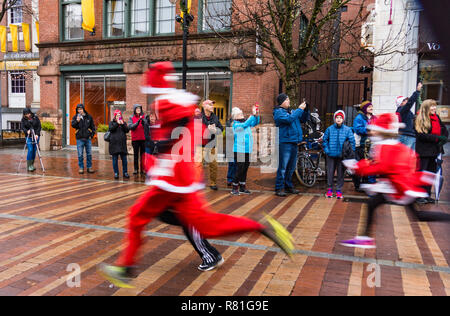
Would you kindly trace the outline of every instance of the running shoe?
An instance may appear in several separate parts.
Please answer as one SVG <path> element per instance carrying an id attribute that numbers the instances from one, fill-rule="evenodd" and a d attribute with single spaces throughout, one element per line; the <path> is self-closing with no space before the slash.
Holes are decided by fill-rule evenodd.
<path id="1" fill-rule="evenodd" d="M 261 231 L 263 235 L 270 239 L 278 245 L 288 256 L 292 257 L 294 249 L 293 238 L 291 234 L 277 221 L 268 215 L 265 215 L 265 224 L 266 228 Z"/>
<path id="2" fill-rule="evenodd" d="M 326 194 L 327 199 L 328 198 L 332 198 L 333 196 L 333 191 L 330 187 L 330 190 L 329 188 Z"/>
<path id="3" fill-rule="evenodd" d="M 251 194 L 251 193 L 246 187 L 246 185 L 242 184 L 240 184 L 239 187 L 239 193 L 242 194 Z"/>
<path id="4" fill-rule="evenodd" d="M 343 199 L 343 195 L 341 191 L 339 190 L 337 190 L 336 194 L 336 198 L 339 199 Z"/>
<path id="5" fill-rule="evenodd" d="M 358 236 L 353 239 L 342 241 L 341 240 L 340 244 L 347 247 L 352 247 L 366 249 L 372 249 L 376 248 L 375 240 L 372 238 L 364 236 Z"/>
<path id="6" fill-rule="evenodd" d="M 221 266 L 224 262 L 224 259 L 219 255 L 219 256 L 216 260 L 212 262 L 208 262 L 205 260 L 203 260 L 202 265 L 201 263 L 198 267 L 198 270 L 205 272 L 205 271 L 209 271 Z"/>
<path id="7" fill-rule="evenodd" d="M 98 267 L 98 273 L 114 285 L 121 288 L 134 288 L 134 286 L 130 285 L 131 278 L 128 267 L 122 267 L 103 264 Z"/>

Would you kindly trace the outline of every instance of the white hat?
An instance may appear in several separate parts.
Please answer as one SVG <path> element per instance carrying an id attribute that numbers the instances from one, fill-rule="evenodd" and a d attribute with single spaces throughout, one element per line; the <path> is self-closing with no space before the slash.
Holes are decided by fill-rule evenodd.
<path id="1" fill-rule="evenodd" d="M 406 98 L 407 97 L 402 96 L 398 96 L 396 99 L 396 105 L 398 108 L 401 104 Z"/>
<path id="2" fill-rule="evenodd" d="M 231 115 L 233 120 L 234 119 L 235 119 L 236 116 L 240 114 L 243 114 L 243 111 L 237 107 L 233 107 L 232 110 Z"/>

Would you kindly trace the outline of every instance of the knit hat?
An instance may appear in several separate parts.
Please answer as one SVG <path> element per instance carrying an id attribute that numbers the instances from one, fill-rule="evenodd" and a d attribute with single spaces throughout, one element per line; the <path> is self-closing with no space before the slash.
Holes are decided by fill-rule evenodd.
<path id="1" fill-rule="evenodd" d="M 361 111 L 365 114 L 367 114 L 367 108 L 371 105 L 373 104 L 369 101 L 365 101 L 361 103 L 360 107 Z"/>
<path id="2" fill-rule="evenodd" d="M 232 110 L 231 115 L 233 120 L 234 119 L 235 119 L 236 116 L 240 114 L 243 114 L 243 111 L 237 107 L 233 107 Z"/>
<path id="3" fill-rule="evenodd" d="M 401 104 L 406 98 L 407 97 L 399 96 L 396 98 L 396 105 L 398 108 Z"/>
<path id="4" fill-rule="evenodd" d="M 281 95 L 280 93 L 277 97 L 277 102 L 278 106 L 282 106 L 280 105 L 283 104 L 286 100 L 288 97 L 288 95 L 283 93 Z"/>
<path id="5" fill-rule="evenodd" d="M 118 116 L 117 115 L 118 113 L 121 117 L 122 116 L 122 112 L 118 109 L 114 111 L 114 117 Z"/>
<path id="6" fill-rule="evenodd" d="M 33 114 L 30 108 L 24 108 L 23 111 L 23 116 L 27 115 L 28 114 Z"/>
<path id="7" fill-rule="evenodd" d="M 398 117 L 395 113 L 384 113 L 377 117 L 372 123 L 367 126 L 367 129 L 384 133 L 394 134 L 398 134 L 399 128 L 404 128 L 405 124 L 399 122 Z"/>
<path id="8" fill-rule="evenodd" d="M 341 110 L 339 110 L 335 112 L 334 115 L 334 121 L 336 121 L 336 117 L 339 116 L 341 116 L 344 121 L 345 121 L 345 112 Z"/>
<path id="9" fill-rule="evenodd" d="M 175 72 L 172 62 L 158 62 L 151 65 L 148 70 L 144 74 L 142 79 L 141 88 L 141 92 L 145 94 L 162 94 L 171 92 L 175 91 L 175 83 L 178 78 L 175 74 Z"/>

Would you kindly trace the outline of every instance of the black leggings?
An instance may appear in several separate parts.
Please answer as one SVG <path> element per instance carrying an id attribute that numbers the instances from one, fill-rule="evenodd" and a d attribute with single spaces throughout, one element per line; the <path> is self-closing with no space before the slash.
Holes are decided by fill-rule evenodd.
<path id="1" fill-rule="evenodd" d="M 143 171 L 144 170 L 143 165 L 143 160 L 142 156 L 145 152 L 145 140 L 141 140 L 139 141 L 132 141 L 132 145 L 134 154 L 134 169 L 135 171 L 139 171 L 139 160 L 141 157 L 141 171 Z"/>
<path id="2" fill-rule="evenodd" d="M 438 212 L 424 211 L 418 211 L 415 206 L 414 201 L 404 207 L 419 221 L 429 222 L 430 221 L 450 221 L 450 214 Z M 376 208 L 384 204 L 388 203 L 384 195 L 380 193 L 372 197 L 371 197 L 368 203 L 368 209 L 367 220 L 366 225 L 363 232 L 362 231 L 362 236 L 370 236 L 371 232 L 371 228 Z"/>
<path id="3" fill-rule="evenodd" d="M 164 223 L 177 226 L 181 226 L 185 235 L 196 251 L 203 260 L 210 263 L 215 261 L 219 258 L 220 254 L 207 240 L 203 238 L 197 230 L 192 226 L 188 228 L 180 222 L 175 213 L 171 210 L 167 210 L 163 212 L 157 217 Z"/>
<path id="4" fill-rule="evenodd" d="M 235 185 L 240 184 L 245 185 L 246 183 L 247 174 L 250 164 L 250 154 L 248 153 L 236 153 L 235 151 L 234 156 L 235 160 L 237 169 L 236 172 L 233 182 Z"/>

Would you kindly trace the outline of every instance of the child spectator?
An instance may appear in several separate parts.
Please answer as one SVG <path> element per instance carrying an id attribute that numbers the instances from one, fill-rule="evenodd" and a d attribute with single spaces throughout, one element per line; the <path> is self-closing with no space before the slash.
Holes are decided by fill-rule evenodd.
<path id="1" fill-rule="evenodd" d="M 341 199 L 343 198 L 342 191 L 344 180 L 344 174 L 345 168 L 342 163 L 343 157 L 343 147 L 345 141 L 349 141 L 354 152 L 355 149 L 355 139 L 351 128 L 344 124 L 345 118 L 345 112 L 341 110 L 335 112 L 334 117 L 335 124 L 334 124 L 327 128 L 323 137 L 323 146 L 327 161 L 327 180 L 328 190 L 326 194 L 327 198 L 333 198 L 334 179 L 334 175 L 337 168 L 337 175 L 336 198 Z"/>

